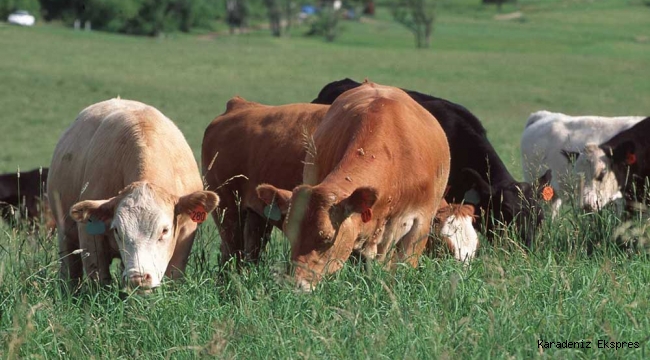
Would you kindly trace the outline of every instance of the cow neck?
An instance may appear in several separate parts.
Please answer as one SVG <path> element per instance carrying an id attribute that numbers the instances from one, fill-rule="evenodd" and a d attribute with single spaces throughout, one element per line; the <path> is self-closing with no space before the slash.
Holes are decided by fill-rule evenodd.
<path id="1" fill-rule="evenodd" d="M 475 161 L 469 166 L 461 165 L 461 168 L 465 167 L 469 167 L 477 171 L 481 176 L 485 176 L 484 178 L 493 189 L 500 189 L 509 186 L 517 182 L 509 172 L 507 168 L 487 139 L 486 138 L 472 131 L 473 138 L 468 141 L 464 141 L 463 146 L 471 146 L 468 150 L 470 154 L 480 154 L 480 161 Z M 469 161 L 472 161 L 470 157 Z M 452 160 L 453 163 L 453 155 Z"/>

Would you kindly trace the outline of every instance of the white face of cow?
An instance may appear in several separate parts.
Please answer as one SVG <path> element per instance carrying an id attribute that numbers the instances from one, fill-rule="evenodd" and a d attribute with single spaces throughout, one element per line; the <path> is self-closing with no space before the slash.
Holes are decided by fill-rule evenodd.
<path id="1" fill-rule="evenodd" d="M 454 253 L 454 257 L 458 260 L 468 262 L 475 257 L 479 242 L 478 236 L 472 224 L 472 218 L 467 216 L 450 215 L 442 225 L 443 225 L 440 231 L 440 236 L 446 239 L 448 245 Z"/>
<path id="2" fill-rule="evenodd" d="M 159 286 L 163 277 L 176 245 L 173 236 L 174 226 L 173 220 L 174 210 L 173 204 L 167 204 L 158 200 L 151 190 L 146 186 L 139 186 L 121 200 L 117 206 L 111 226 L 112 231 L 119 248 L 125 269 L 123 275 L 131 285 L 146 288 L 153 288 Z"/>
<path id="3" fill-rule="evenodd" d="M 574 172 L 584 177 L 584 187 L 580 195 L 585 209 L 591 211 L 601 210 L 604 206 L 613 201 L 622 197 L 619 185 L 614 173 L 611 169 L 611 161 L 606 155 L 604 151 L 595 144 L 587 144 L 583 152 L 581 152 L 576 161 L 574 168 Z"/>
<path id="4" fill-rule="evenodd" d="M 174 253 L 179 232 L 177 226 L 187 229 L 191 221 L 200 222 L 218 206 L 219 199 L 215 192 L 207 191 L 197 191 L 180 197 L 170 194 L 163 189 L 153 184 L 145 182 L 135 182 L 124 188 L 117 196 L 103 200 L 86 200 L 73 205 L 70 210 L 71 218 L 82 225 L 90 235 L 112 235 L 120 252 L 125 271 L 123 275 L 131 287 L 139 287 L 146 290 L 159 286 Z M 110 226 L 110 233 L 105 229 Z"/>

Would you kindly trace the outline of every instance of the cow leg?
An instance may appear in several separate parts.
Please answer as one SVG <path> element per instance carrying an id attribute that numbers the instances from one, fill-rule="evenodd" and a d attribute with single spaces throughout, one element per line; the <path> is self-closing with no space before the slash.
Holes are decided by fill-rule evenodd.
<path id="1" fill-rule="evenodd" d="M 196 234 L 197 227 L 194 223 L 189 226 L 185 226 L 178 230 L 177 243 L 165 273 L 165 275 L 172 279 L 178 279 L 183 277 L 191 251 Z"/>
<path id="2" fill-rule="evenodd" d="M 229 197 L 222 197 L 219 208 L 224 213 L 220 223 L 216 212 L 212 214 L 219 228 L 221 240 L 220 251 L 221 249 L 221 265 L 225 264 L 233 258 L 241 260 L 244 253 L 243 219 L 241 216 L 238 204 L 234 200 L 231 194 Z"/>
<path id="3" fill-rule="evenodd" d="M 111 281 L 110 270 L 109 270 L 111 262 L 110 250 L 107 237 L 103 235 L 88 235 L 85 230 L 79 227 L 78 231 L 80 247 L 81 246 L 87 254 L 83 259 L 83 267 L 88 277 L 102 285 L 108 285 Z"/>
<path id="4" fill-rule="evenodd" d="M 82 256 L 81 254 L 71 254 L 80 248 L 79 241 L 79 237 L 77 227 L 77 223 L 70 219 L 66 219 L 62 226 L 58 226 L 57 239 L 58 237 L 59 258 L 61 262 L 59 273 L 61 279 L 68 282 L 69 289 L 73 289 L 77 288 L 83 275 Z"/>
<path id="5" fill-rule="evenodd" d="M 246 211 L 246 217 L 243 236 L 245 245 L 244 248 L 246 259 L 247 261 L 251 261 L 257 263 L 259 260 L 261 250 L 265 247 L 269 240 L 271 232 L 273 227 L 268 220 L 250 209 Z"/>
<path id="6" fill-rule="evenodd" d="M 419 259 L 421 255 L 426 247 L 431 225 L 433 218 L 424 219 L 420 218 L 416 218 L 413 225 L 410 230 L 396 245 L 396 253 L 398 261 L 407 263 L 414 267 L 418 266 Z"/>

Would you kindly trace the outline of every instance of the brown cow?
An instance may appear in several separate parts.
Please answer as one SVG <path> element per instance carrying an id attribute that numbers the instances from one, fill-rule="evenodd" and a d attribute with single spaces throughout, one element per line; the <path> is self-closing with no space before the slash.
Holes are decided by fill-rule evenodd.
<path id="1" fill-rule="evenodd" d="M 220 229 L 221 239 L 222 262 L 226 262 L 233 257 L 254 261 L 258 260 L 274 226 L 281 228 L 285 217 L 280 212 L 272 213 L 272 207 L 267 207 L 254 190 L 260 184 L 267 183 L 279 188 L 293 188 L 301 184 L 307 142 L 330 106 L 307 104 L 297 104 L 277 106 L 269 106 L 247 101 L 240 97 L 234 97 L 228 102 L 226 112 L 213 120 L 206 130 L 202 146 L 202 165 L 208 187 L 217 192 L 220 198 L 219 211 L 212 214 Z M 468 209 L 474 210 L 472 205 L 447 204 L 443 202 L 436 216 L 435 236 L 440 237 L 458 260 L 471 260 L 478 245 L 478 236 L 472 225 L 474 221 L 473 213 L 468 213 Z"/>
<path id="2" fill-rule="evenodd" d="M 313 136 L 313 156 L 307 155 L 303 178 L 304 185 L 294 188 L 293 192 L 268 185 L 260 185 L 257 189 L 259 197 L 268 204 L 276 203 L 281 210 L 287 213 L 284 228 L 292 247 L 291 259 L 296 265 L 295 276 L 298 286 L 305 290 L 311 290 L 325 274 L 337 271 L 348 258 L 353 250 L 358 250 L 365 258 L 386 260 L 389 265 L 395 261 L 405 261 L 415 267 L 424 248 L 432 220 L 441 202 L 449 174 L 450 162 L 449 147 L 444 132 L 433 116 L 414 101 L 403 91 L 396 88 L 365 82 L 362 86 L 344 93 L 333 103 Z"/>
<path id="3" fill-rule="evenodd" d="M 197 227 L 207 214 L 216 208 L 219 199 L 215 193 L 203 190 L 203 184 L 192 152 L 183 135 L 174 123 L 153 107 L 134 101 L 113 99 L 92 105 L 81 112 L 74 123 L 64 132 L 55 149 L 48 179 L 48 196 L 59 230 L 59 255 L 62 259 L 61 276 L 72 280 L 72 286 L 80 279 L 84 270 L 90 278 L 107 284 L 112 279 L 108 269 L 112 259 L 121 257 L 125 277 L 129 286 L 149 289 L 159 286 L 164 274 L 174 278 L 180 276 L 185 268 Z M 83 248 L 83 270 L 79 253 Z"/>
<path id="4" fill-rule="evenodd" d="M 255 189 L 259 184 L 268 183 L 283 188 L 292 188 L 302 183 L 303 161 L 305 157 L 304 139 L 311 135 L 329 108 L 329 105 L 297 104 L 278 106 L 269 106 L 247 101 L 240 97 L 233 97 L 227 104 L 226 112 L 213 120 L 205 131 L 202 146 L 202 164 L 208 188 L 217 192 L 220 198 L 219 212 L 224 214 L 221 220 L 218 213 L 212 214 L 220 230 L 222 262 L 226 262 L 233 257 L 257 261 L 261 250 L 268 239 L 273 226 L 281 227 L 285 216 L 276 211 L 264 214 L 265 205 L 258 197 Z"/>

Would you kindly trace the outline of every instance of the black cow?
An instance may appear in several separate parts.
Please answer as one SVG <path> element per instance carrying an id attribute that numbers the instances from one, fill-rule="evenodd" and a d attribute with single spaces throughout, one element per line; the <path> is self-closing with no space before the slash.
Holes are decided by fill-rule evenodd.
<path id="1" fill-rule="evenodd" d="M 431 113 L 439 122 L 447 136 L 451 154 L 451 169 L 448 183 L 449 189 L 445 198 L 450 203 L 457 203 L 463 201 L 477 205 L 477 215 L 482 215 L 481 210 L 489 213 L 497 220 L 505 224 L 515 223 L 522 239 L 529 246 L 532 242 L 536 230 L 544 216 L 539 201 L 543 187 L 550 183 L 551 175 L 550 169 L 534 184 L 516 181 L 508 171 L 487 138 L 486 131 L 479 120 L 471 112 L 461 105 L 439 98 L 413 91 L 404 89 L 412 98 Z M 361 84 L 347 78 L 327 84 L 312 103 L 330 104 L 342 93 Z M 495 224 L 488 219 L 480 223 L 486 224 L 488 230 L 493 229 Z"/>
<path id="2" fill-rule="evenodd" d="M 647 117 L 630 128 L 619 133 L 609 140 L 598 146 L 604 153 L 608 162 L 607 166 L 613 171 L 620 188 L 625 197 L 628 202 L 641 203 L 648 207 L 650 200 L 649 196 L 650 192 L 648 180 L 650 176 L 650 117 Z"/>
<path id="3" fill-rule="evenodd" d="M 20 177 L 15 173 L 0 174 L 0 211 L 4 220 L 9 223 L 15 222 L 17 218 L 23 218 L 38 221 L 42 204 L 41 197 L 45 192 L 48 173 L 48 168 L 42 168 L 42 174 L 40 169 L 36 169 L 26 172 L 20 172 Z"/>

